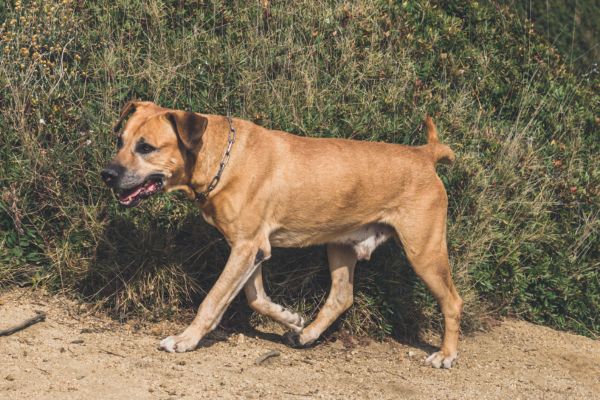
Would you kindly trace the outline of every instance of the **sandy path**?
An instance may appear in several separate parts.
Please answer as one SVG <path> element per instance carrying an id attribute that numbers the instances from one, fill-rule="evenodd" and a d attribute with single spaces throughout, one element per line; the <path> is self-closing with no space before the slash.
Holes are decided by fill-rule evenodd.
<path id="1" fill-rule="evenodd" d="M 452 370 L 436 370 L 422 365 L 428 346 L 413 347 L 391 341 L 346 348 L 341 341 L 321 345 L 309 350 L 294 350 L 277 343 L 277 336 L 266 334 L 256 338 L 245 335 L 216 333 L 202 348 L 187 354 L 168 354 L 156 350 L 158 339 L 182 327 L 168 323 L 146 326 L 138 329 L 126 324 L 118 324 L 102 317 L 74 317 L 70 311 L 77 306 L 61 297 L 50 297 L 24 290 L 16 290 L 0 295 L 0 330 L 34 315 L 34 309 L 48 312 L 47 320 L 8 337 L 0 337 L 0 399 L 108 399 L 248 398 L 393 399 L 403 398 L 486 399 L 600 399 L 600 341 L 508 319 L 491 331 L 463 338 L 460 344 L 461 353 L 458 363 Z M 282 354 L 255 366 L 255 359 L 270 350 L 277 350 Z"/>

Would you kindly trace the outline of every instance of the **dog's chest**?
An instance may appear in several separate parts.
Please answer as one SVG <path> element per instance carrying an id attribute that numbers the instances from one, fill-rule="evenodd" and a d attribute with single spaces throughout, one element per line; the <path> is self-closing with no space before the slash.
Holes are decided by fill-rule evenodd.
<path id="1" fill-rule="evenodd" d="M 215 222 L 211 214 L 207 213 L 206 214 L 203 210 L 202 212 L 202 216 L 205 221 L 212 226 L 215 226 Z"/>

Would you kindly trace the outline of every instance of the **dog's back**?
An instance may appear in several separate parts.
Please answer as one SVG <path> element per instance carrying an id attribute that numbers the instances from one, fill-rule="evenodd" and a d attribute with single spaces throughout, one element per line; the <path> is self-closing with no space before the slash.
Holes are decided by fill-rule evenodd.
<path id="1" fill-rule="evenodd" d="M 273 231 L 271 240 L 275 246 L 293 247 L 325 243 L 337 237 L 349 234 L 369 224 L 388 221 L 390 213 L 395 214 L 400 210 L 418 207 L 446 207 L 447 199 L 444 187 L 435 171 L 435 163 L 454 161 L 454 154 L 449 147 L 439 143 L 434 123 L 428 118 L 426 122 L 428 130 L 428 144 L 421 146 L 409 146 L 387 143 L 325 138 L 307 138 L 279 131 L 270 131 L 255 125 L 246 130 L 245 147 L 246 156 L 239 157 L 240 171 L 261 171 L 262 176 L 251 183 L 252 187 L 248 188 L 263 206 L 264 214 L 259 217 L 271 222 Z"/>

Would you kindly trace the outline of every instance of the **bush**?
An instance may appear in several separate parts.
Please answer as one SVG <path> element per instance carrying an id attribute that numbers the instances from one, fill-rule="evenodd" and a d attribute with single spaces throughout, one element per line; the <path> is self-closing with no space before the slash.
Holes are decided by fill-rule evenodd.
<path id="1" fill-rule="evenodd" d="M 262 125 L 308 136 L 329 136 L 412 144 L 423 142 L 422 120 L 426 112 L 434 115 L 444 141 L 459 155 L 455 167 L 438 169 L 450 196 L 448 237 L 454 278 L 466 304 L 463 328 L 466 332 L 483 324 L 490 317 L 507 314 L 596 337 L 599 332 L 599 144 L 600 82 L 595 74 L 579 79 L 561 60 L 559 53 L 534 31 L 532 24 L 505 7 L 487 3 L 441 2 L 274 2 L 268 10 L 252 2 L 109 1 L 83 2 L 63 1 L 15 3 L 0 12 L 6 18 L 1 28 L 0 90 L 1 120 L 0 285 L 27 284 L 63 291 L 106 308 L 122 319 L 132 315 L 170 317 L 197 304 L 215 280 L 228 255 L 228 248 L 216 231 L 203 223 L 195 206 L 177 195 L 159 196 L 132 210 L 120 210 L 97 174 L 115 150 L 110 129 L 124 101 L 133 98 L 152 100 L 168 107 L 221 114 L 229 112 Z M 404 335 L 442 326 L 436 304 L 408 266 L 402 250 L 391 244 L 380 249 L 369 263 L 361 263 L 357 272 L 357 302 L 340 323 L 356 333 Z M 318 249 L 277 251 L 266 267 L 268 289 L 274 300 L 311 315 L 323 302 L 329 283 L 324 250 Z M 228 316 L 249 316 L 249 309 L 239 301 Z"/>

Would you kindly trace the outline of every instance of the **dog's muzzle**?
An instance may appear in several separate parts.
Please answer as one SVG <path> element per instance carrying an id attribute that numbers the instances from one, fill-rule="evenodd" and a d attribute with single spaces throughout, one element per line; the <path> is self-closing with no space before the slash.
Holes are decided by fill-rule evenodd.
<path id="1" fill-rule="evenodd" d="M 161 191 L 164 185 L 164 174 L 152 174 L 141 180 L 138 178 L 125 174 L 125 168 L 119 165 L 113 164 L 109 164 L 100 174 L 102 179 L 113 191 L 117 200 L 122 206 L 129 207 L 133 207 L 137 205 L 143 200 Z"/>

